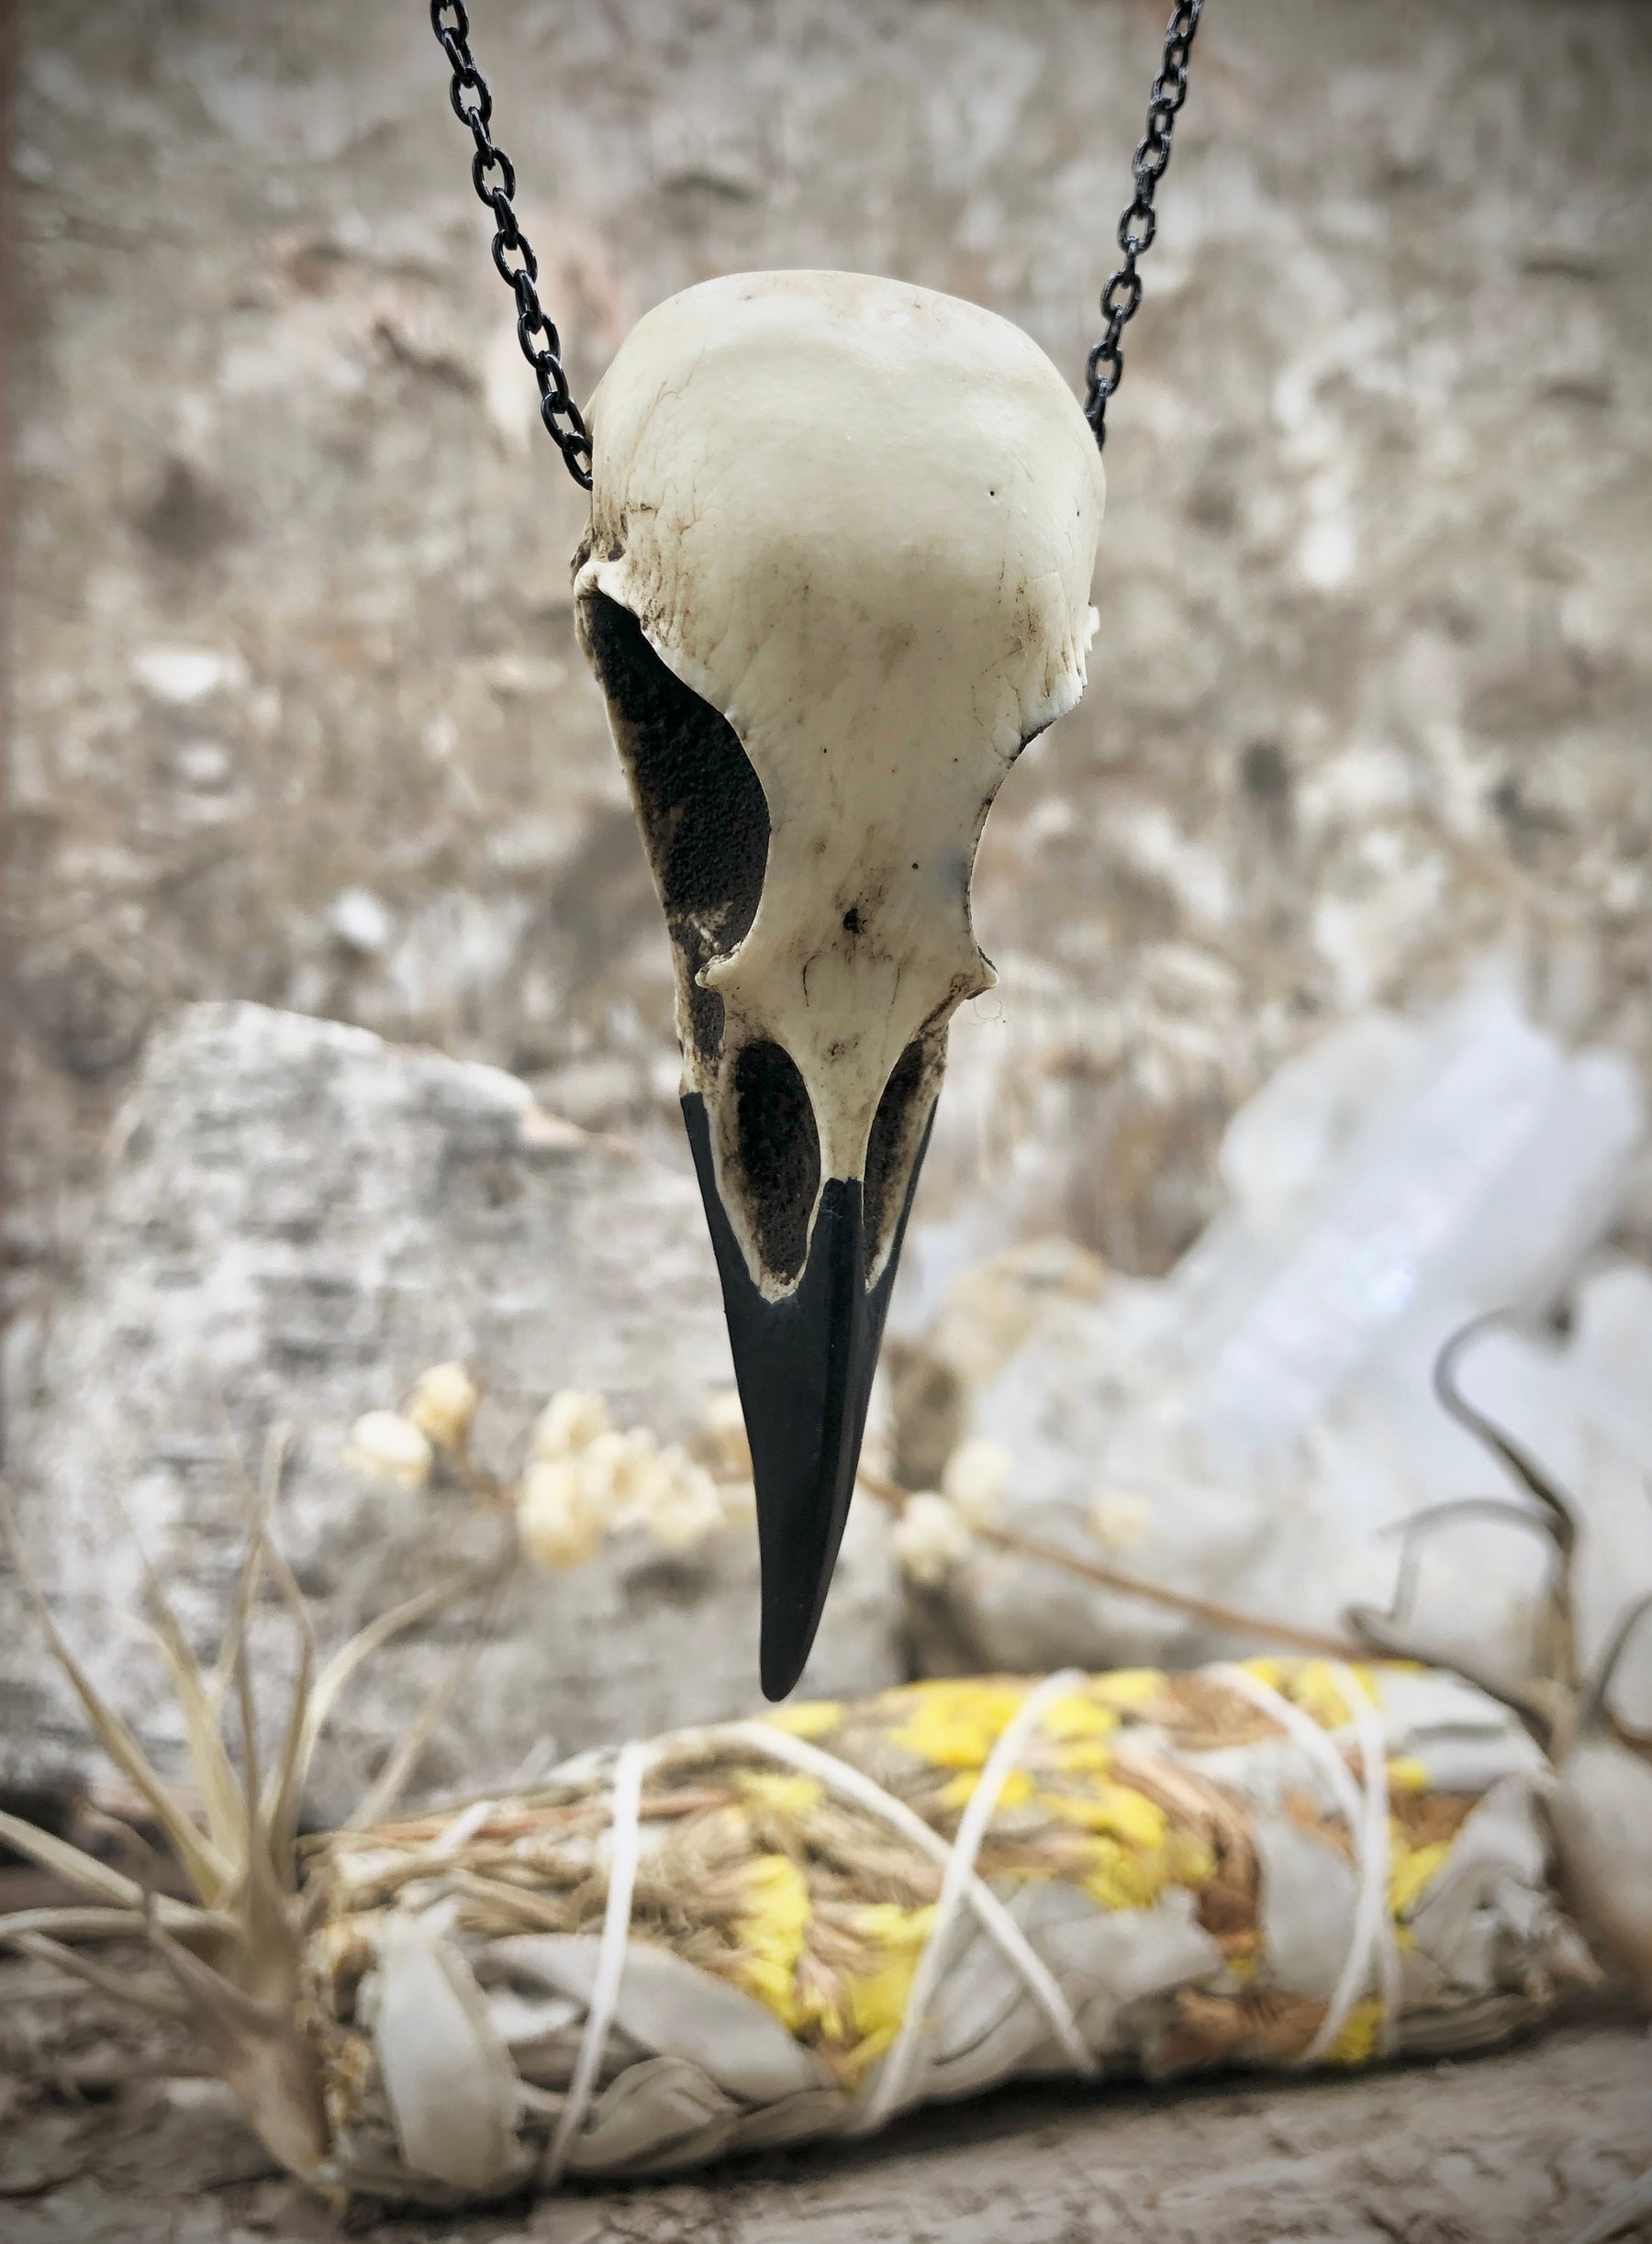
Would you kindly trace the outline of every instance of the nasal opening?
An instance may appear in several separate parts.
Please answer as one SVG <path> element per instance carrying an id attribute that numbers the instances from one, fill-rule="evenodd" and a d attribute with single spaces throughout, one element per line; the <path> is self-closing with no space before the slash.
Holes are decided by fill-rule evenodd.
<path id="1" fill-rule="evenodd" d="M 879 1100 L 869 1137 L 865 1174 L 865 1279 L 869 1286 L 880 1270 L 906 1209 L 913 1171 L 919 1158 L 940 1084 L 944 1059 L 945 1032 L 944 1028 L 908 1044 L 890 1075 Z"/>
<path id="2" fill-rule="evenodd" d="M 733 1185 L 766 1274 L 788 1286 L 801 1276 L 808 1256 L 809 1228 L 820 1184 L 820 1148 L 812 1107 L 800 1070 L 780 1044 L 764 1040 L 743 1045 L 732 1062 Z"/>

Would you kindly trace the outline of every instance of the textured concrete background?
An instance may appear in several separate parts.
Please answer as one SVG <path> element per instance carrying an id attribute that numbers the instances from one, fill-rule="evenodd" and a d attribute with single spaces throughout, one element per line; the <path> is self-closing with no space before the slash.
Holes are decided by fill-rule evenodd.
<path id="1" fill-rule="evenodd" d="M 1652 10 L 1614 3 L 1218 0 L 1207 17 L 1113 428 L 1090 697 L 1016 771 L 982 851 L 978 922 L 1003 983 L 963 1027 L 926 1200 L 934 1210 L 1010 1141 L 1039 1143 L 1013 1221 L 1066 1227 L 1131 1267 L 1162 1267 L 1211 1206 L 1211 1145 L 1230 1104 L 1313 1025 L 1368 999 L 1433 990 L 1488 944 L 1515 955 L 1546 1019 L 1647 1052 L 1652 344 Z M 566 597 L 582 499 L 541 439 L 423 7 L 409 0 L 22 2 L 17 113 L 17 602 L 10 888 L 16 942 L 6 1266 L 15 1377 L 26 1382 L 35 1316 L 73 1254 L 103 1128 L 150 1024 L 182 998 L 239 995 L 327 1013 L 521 1071 L 553 1108 L 678 1149 L 666 950 Z M 1160 0 L 802 0 L 796 6 L 488 0 L 474 30 L 583 396 L 636 311 L 703 274 L 776 262 L 868 267 L 973 296 L 1023 321 L 1077 382 L 1162 27 Z"/>

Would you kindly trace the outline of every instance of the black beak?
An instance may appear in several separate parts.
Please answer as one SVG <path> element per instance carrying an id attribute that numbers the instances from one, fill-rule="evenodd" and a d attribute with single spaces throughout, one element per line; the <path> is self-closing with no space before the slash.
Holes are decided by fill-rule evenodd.
<path id="1" fill-rule="evenodd" d="M 854 1493 L 868 1403 L 899 1251 L 929 1133 L 914 1163 L 890 1255 L 875 1286 L 867 1286 L 863 1189 L 860 1180 L 828 1179 L 821 1191 L 803 1274 L 792 1293 L 772 1301 L 754 1285 L 717 1189 L 706 1105 L 697 1092 L 681 1100 L 721 1282 L 734 1367 L 753 1458 L 762 1570 L 761 1683 L 767 1699 L 781 1700 L 795 1687 L 813 1644 Z"/>

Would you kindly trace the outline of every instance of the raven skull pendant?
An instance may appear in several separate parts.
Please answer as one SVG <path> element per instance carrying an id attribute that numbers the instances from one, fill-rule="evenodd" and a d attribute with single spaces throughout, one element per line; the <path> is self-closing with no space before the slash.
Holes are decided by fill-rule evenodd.
<path id="1" fill-rule="evenodd" d="M 811 1646 L 847 1516 L 891 1283 L 940 1086 L 950 1016 L 995 980 L 972 931 L 970 885 L 977 845 L 997 787 L 1024 744 L 1079 699 L 1096 618 L 1088 594 L 1104 496 L 1100 458 L 1081 409 L 1053 364 L 1020 329 L 972 304 L 882 278 L 794 272 L 727 276 L 692 288 L 653 309 L 627 338 L 592 401 L 592 519 L 574 566 L 577 630 L 604 694 L 675 953 L 684 1111 L 716 1254 L 755 1476 L 762 1564 L 762 1681 L 772 1699 L 793 1688 Z"/>

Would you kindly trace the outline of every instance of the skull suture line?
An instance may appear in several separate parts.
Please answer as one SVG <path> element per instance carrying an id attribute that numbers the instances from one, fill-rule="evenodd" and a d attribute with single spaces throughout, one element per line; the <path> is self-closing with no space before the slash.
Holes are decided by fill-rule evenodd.
<path id="1" fill-rule="evenodd" d="M 1081 410 L 1055 367 L 1020 329 L 971 304 L 886 280 L 830 273 L 731 275 L 688 290 L 647 314 L 623 345 L 593 400 L 591 527 L 575 564 L 577 627 L 608 702 L 675 956 L 684 1110 L 716 1251 L 756 1479 L 763 1571 L 762 1677 L 771 1697 L 793 1687 L 812 1641 L 847 1514 L 890 1285 L 938 1090 L 950 1015 L 995 979 L 972 932 L 969 888 L 977 843 L 998 786 L 1022 746 L 1079 698 L 1095 618 L 1088 593 L 1102 507 L 1101 463 Z"/>

